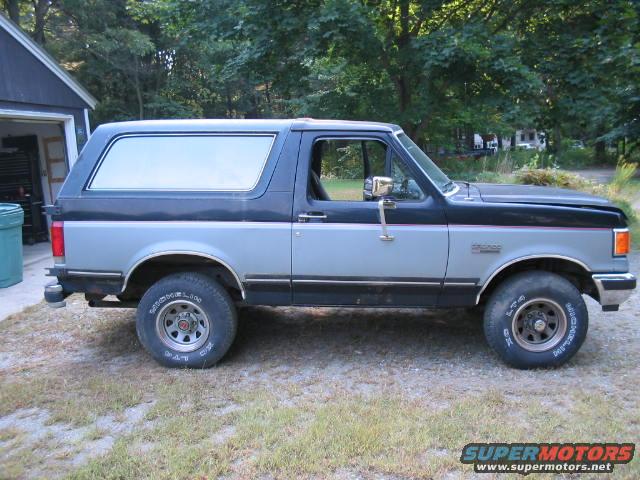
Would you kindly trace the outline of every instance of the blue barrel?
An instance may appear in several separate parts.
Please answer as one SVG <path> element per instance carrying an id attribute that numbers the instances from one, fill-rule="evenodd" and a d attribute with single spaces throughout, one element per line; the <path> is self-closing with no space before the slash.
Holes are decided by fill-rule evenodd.
<path id="1" fill-rule="evenodd" d="M 24 221 L 24 213 L 21 207 L 16 204 L 4 204 L 0 203 L 0 288 L 4 288 L 21 282 L 23 278 L 22 226 Z"/>

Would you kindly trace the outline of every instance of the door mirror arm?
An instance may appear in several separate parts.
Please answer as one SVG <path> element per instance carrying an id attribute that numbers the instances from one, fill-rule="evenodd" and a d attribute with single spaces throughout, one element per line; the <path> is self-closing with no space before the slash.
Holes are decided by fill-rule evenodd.
<path id="1" fill-rule="evenodd" d="M 364 183 L 363 196 L 365 201 L 370 200 L 378 199 L 378 209 L 382 232 L 379 238 L 384 241 L 391 241 L 395 238 L 388 233 L 385 211 L 387 209 L 396 209 L 396 202 L 390 196 L 394 188 L 393 178 L 381 176 L 367 177 Z"/>
<path id="2" fill-rule="evenodd" d="M 397 206 L 396 202 L 391 199 L 387 198 L 381 198 L 378 202 L 378 208 L 382 231 L 382 236 L 381 234 L 379 238 L 384 241 L 392 241 L 394 238 L 394 236 L 389 234 L 387 227 L 385 211 L 387 209 L 395 209 Z"/>

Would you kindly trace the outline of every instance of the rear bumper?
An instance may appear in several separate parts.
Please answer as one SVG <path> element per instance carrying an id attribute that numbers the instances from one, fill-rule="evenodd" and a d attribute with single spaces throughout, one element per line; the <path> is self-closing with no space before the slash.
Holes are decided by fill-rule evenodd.
<path id="1" fill-rule="evenodd" d="M 53 281 L 45 286 L 44 295 L 45 300 L 50 307 L 55 308 L 60 308 L 66 306 L 66 303 L 65 299 L 66 295 L 64 291 L 62 286 L 57 281 Z"/>
<path id="2" fill-rule="evenodd" d="M 603 310 L 613 311 L 618 310 L 619 305 L 626 301 L 630 296 L 636 287 L 636 277 L 630 273 L 617 273 L 613 274 L 596 274 L 592 275 L 596 287 L 598 292 L 599 302 L 602 306 Z"/>

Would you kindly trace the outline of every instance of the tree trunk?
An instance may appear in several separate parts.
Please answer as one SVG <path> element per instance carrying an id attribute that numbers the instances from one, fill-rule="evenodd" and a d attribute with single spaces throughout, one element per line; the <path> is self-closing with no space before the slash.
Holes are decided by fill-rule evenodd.
<path id="1" fill-rule="evenodd" d="M 561 149 L 562 135 L 559 127 L 555 127 L 554 129 L 553 127 L 553 135 L 552 137 L 553 141 L 548 146 L 551 153 L 558 153 Z"/>
<path id="2" fill-rule="evenodd" d="M 467 125 L 466 127 L 465 125 L 465 142 L 468 149 L 469 150 L 473 150 L 475 145 L 475 141 L 473 128 L 471 126 Z"/>
<path id="3" fill-rule="evenodd" d="M 600 163 L 604 163 L 606 160 L 606 146 L 604 141 L 601 140 L 596 142 L 595 147 L 595 157 L 596 161 Z"/>
<path id="4" fill-rule="evenodd" d="M 44 0 L 39 0 L 34 3 L 34 30 L 32 36 L 36 43 L 43 45 L 45 44 L 45 34 L 46 18 L 50 8 L 56 1 Z"/>
<path id="5" fill-rule="evenodd" d="M 20 25 L 20 19 L 19 0 L 4 0 L 3 2 L 6 10 L 7 10 L 9 17 L 12 21 L 18 25 Z"/>
<path id="6" fill-rule="evenodd" d="M 138 116 L 140 120 L 144 120 L 144 104 L 141 87 L 138 69 L 137 66 L 134 70 L 134 79 L 135 91 L 138 104 Z"/>

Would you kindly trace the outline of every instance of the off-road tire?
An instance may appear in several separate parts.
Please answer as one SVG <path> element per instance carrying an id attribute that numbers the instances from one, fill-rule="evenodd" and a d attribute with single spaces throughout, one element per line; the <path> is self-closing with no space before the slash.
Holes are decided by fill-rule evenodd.
<path id="1" fill-rule="evenodd" d="M 163 278 L 150 287 L 141 299 L 137 311 L 136 329 L 140 342 L 156 361 L 168 367 L 208 368 L 220 360 L 229 349 L 235 337 L 237 329 L 237 316 L 235 307 L 229 295 L 221 285 L 207 275 L 196 273 L 176 273 Z M 181 344 L 170 335 L 187 338 L 190 330 L 179 330 L 175 327 L 180 319 L 182 324 L 192 326 L 194 332 L 192 345 Z M 173 325 L 174 331 L 163 330 L 164 323 Z M 175 317 L 181 314 L 181 308 L 185 309 L 187 317 Z M 201 336 L 196 341 L 195 336 L 199 331 Z M 170 312 L 176 312 L 172 317 Z"/>
<path id="2" fill-rule="evenodd" d="M 508 278 L 496 288 L 487 302 L 484 315 L 484 332 L 488 343 L 498 354 L 504 362 L 513 367 L 523 369 L 556 367 L 565 363 L 578 351 L 585 339 L 588 328 L 588 312 L 581 294 L 571 282 L 557 274 L 540 271 L 529 271 L 520 273 Z M 562 328 L 562 318 L 564 318 L 564 328 Z M 547 339 L 543 338 L 546 331 Z"/>

